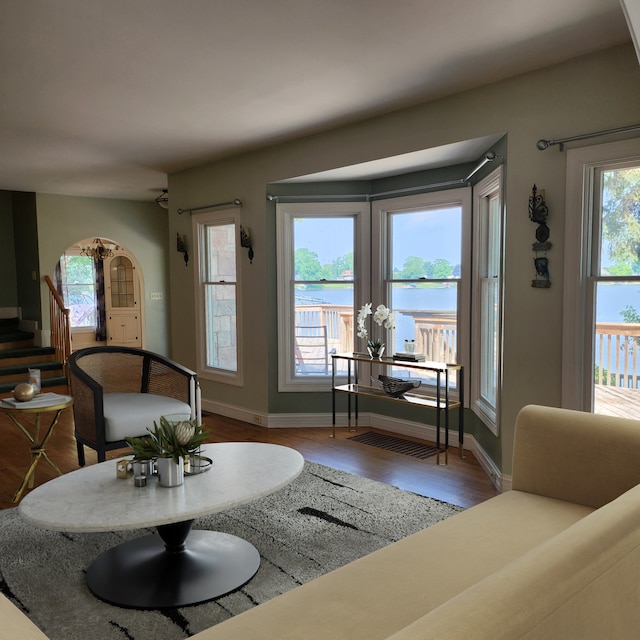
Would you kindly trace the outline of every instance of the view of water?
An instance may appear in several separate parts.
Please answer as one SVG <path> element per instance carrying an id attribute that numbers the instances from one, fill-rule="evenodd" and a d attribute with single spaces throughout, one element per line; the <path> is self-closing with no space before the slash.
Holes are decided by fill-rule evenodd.
<path id="1" fill-rule="evenodd" d="M 396 313 L 396 344 L 394 350 L 402 350 L 403 340 L 413 338 L 413 320 L 411 316 L 402 314 L 401 309 L 445 311 L 455 310 L 457 291 L 455 285 L 448 288 L 427 289 L 411 288 L 399 288 L 395 290 L 393 308 Z M 597 315 L 597 322 L 625 322 L 621 313 L 628 305 L 640 312 L 640 285 L 608 284 L 598 288 Z M 351 292 L 340 289 L 310 289 L 301 293 L 308 298 L 310 304 L 351 304 Z M 375 309 L 379 301 L 372 301 Z"/>

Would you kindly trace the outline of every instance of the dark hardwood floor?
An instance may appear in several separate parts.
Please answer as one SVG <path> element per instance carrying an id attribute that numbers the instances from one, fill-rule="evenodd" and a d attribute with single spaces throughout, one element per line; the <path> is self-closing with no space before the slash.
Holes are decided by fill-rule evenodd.
<path id="1" fill-rule="evenodd" d="M 268 442 L 289 446 L 297 450 L 308 460 L 385 483 L 423 495 L 466 507 L 480 503 L 498 493 L 471 453 L 467 452 L 465 459 L 459 459 L 456 449 L 450 449 L 448 466 L 437 466 L 435 457 L 423 460 L 354 442 L 348 439 L 355 434 L 338 428 L 336 439 L 330 438 L 331 428 L 299 428 L 269 429 L 210 414 L 202 417 L 210 432 L 211 442 L 236 441 L 249 441 Z M 30 463 L 29 443 L 4 414 L 0 414 L 0 509 L 15 506 L 12 499 Z M 64 474 L 78 468 L 77 457 L 70 410 L 65 410 L 47 446 L 47 453 Z M 57 473 L 42 459 L 37 466 L 35 486 L 55 477 Z M 94 464 L 97 460 L 94 451 L 86 449 L 87 464 Z M 127 451 L 110 452 L 109 458 L 114 460 Z M 360 428 L 360 432 L 377 429 Z"/>

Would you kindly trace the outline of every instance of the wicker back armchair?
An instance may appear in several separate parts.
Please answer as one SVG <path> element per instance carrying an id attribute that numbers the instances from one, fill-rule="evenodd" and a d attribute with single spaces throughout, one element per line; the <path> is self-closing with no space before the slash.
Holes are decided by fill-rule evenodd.
<path id="1" fill-rule="evenodd" d="M 126 446 L 125 436 L 145 436 L 149 427 L 163 415 L 182 413 L 194 417 L 199 416 L 200 410 L 197 406 L 197 376 L 194 372 L 158 354 L 136 348 L 99 346 L 83 349 L 71 354 L 68 361 L 69 381 L 74 403 L 75 436 L 80 467 L 85 465 L 84 444 L 96 450 L 99 462 L 104 461 L 108 450 L 118 449 Z"/>

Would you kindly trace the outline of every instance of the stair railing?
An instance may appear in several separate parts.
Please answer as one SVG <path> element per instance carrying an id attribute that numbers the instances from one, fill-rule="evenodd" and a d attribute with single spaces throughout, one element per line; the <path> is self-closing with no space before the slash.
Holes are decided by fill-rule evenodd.
<path id="1" fill-rule="evenodd" d="M 67 360 L 71 352 L 70 309 L 66 308 L 62 299 L 49 276 L 45 275 L 44 279 L 48 286 L 49 290 L 50 325 L 51 329 L 51 346 L 55 348 L 56 356 L 57 360 L 62 363 L 65 376 L 67 375 Z"/>

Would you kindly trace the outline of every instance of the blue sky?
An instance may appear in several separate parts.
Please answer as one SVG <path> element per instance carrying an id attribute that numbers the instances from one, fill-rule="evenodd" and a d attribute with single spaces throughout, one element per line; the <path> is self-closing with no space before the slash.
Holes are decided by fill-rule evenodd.
<path id="1" fill-rule="evenodd" d="M 456 224 L 451 224 L 451 217 L 459 210 L 451 209 L 440 209 L 413 215 L 394 215 L 394 253 L 396 266 L 402 266 L 407 256 L 418 256 L 430 261 L 440 258 L 448 259 L 454 265 L 460 263 L 460 215 L 456 216 Z M 326 264 L 352 250 L 352 219 L 348 218 L 325 220 L 318 218 L 309 218 L 295 225 L 295 249 L 305 247 L 318 255 L 321 264 Z"/>

